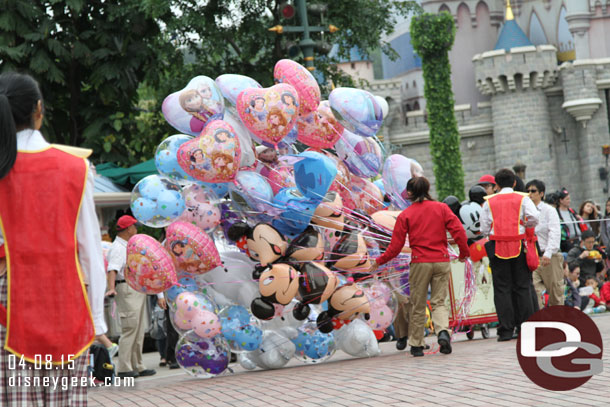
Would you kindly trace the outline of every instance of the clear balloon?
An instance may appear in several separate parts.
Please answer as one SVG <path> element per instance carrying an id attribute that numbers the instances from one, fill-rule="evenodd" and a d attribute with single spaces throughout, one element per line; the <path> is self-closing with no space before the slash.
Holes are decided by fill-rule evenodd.
<path id="1" fill-rule="evenodd" d="M 359 319 L 357 319 L 343 326 L 335 334 L 335 336 L 339 349 L 352 356 L 359 357 L 369 357 L 378 356 L 381 352 L 378 345 L 378 342 L 372 329 L 363 321 Z"/>
<path id="2" fill-rule="evenodd" d="M 304 363 L 310 364 L 323 362 L 332 357 L 336 350 L 336 345 L 333 333 L 325 334 L 318 331 L 315 323 L 307 323 L 298 329 L 298 336 L 292 340 L 296 348 L 294 358 Z"/>
<path id="3" fill-rule="evenodd" d="M 247 216 L 252 217 L 258 213 L 266 211 L 273 199 L 273 191 L 266 178 L 258 173 L 250 171 L 239 171 L 233 184 L 229 185 L 230 196 L 233 204 L 240 210 L 244 212 Z"/>
<path id="4" fill-rule="evenodd" d="M 235 108 L 239 93 L 248 88 L 262 88 L 262 86 L 255 80 L 247 76 L 235 74 L 224 74 L 217 77 L 215 81 L 226 102 L 227 102 L 228 110 L 232 113 L 236 113 Z"/>
<path id="5" fill-rule="evenodd" d="M 262 343 L 258 349 L 248 354 L 249 358 L 258 366 L 265 369 L 276 369 L 285 366 L 295 354 L 296 348 L 294 344 L 287 338 L 274 331 L 265 330 L 263 333 Z"/>
<path id="6" fill-rule="evenodd" d="M 262 342 L 262 332 L 256 318 L 253 318 L 246 308 L 235 305 L 226 307 L 219 312 L 222 324 L 222 333 L 227 341 L 232 352 L 236 354 L 255 350 L 259 348 Z"/>
<path id="7" fill-rule="evenodd" d="M 360 177 L 368 178 L 376 176 L 380 171 L 383 161 L 383 156 L 382 151 L 378 143 L 372 138 L 363 137 L 345 130 L 336 145 L 337 156 L 342 160 L 353 174 Z"/>
<path id="8" fill-rule="evenodd" d="M 178 130 L 179 132 L 195 136 L 199 135 L 210 121 L 222 119 L 224 114 L 224 100 L 221 93 L 216 84 L 211 78 L 204 76 L 197 76 L 190 81 L 184 89 L 173 93 L 166 97 L 162 106 L 162 111 L 168 123 Z"/>
<path id="9" fill-rule="evenodd" d="M 188 135 L 178 134 L 169 137 L 162 141 L 157 148 L 155 154 L 155 165 L 159 173 L 181 184 L 188 181 L 195 181 L 195 179 L 188 175 L 180 166 L 177 159 L 177 153 L 180 146 L 186 142 L 193 139 L 194 137 Z"/>
<path id="10" fill-rule="evenodd" d="M 186 208 L 183 214 L 176 220 L 192 224 L 200 228 L 207 233 L 211 233 L 220 224 L 220 211 L 217 206 L 218 198 L 211 188 L 196 184 L 192 184 L 183 188 Z"/>
<path id="11" fill-rule="evenodd" d="M 410 205 L 403 193 L 405 191 L 407 182 L 414 176 L 423 176 L 423 170 L 417 161 L 408 158 L 399 154 L 394 154 L 387 158 L 384 164 L 382 176 L 386 193 L 390 198 L 393 204 L 400 209 L 405 209 Z"/>
<path id="12" fill-rule="evenodd" d="M 175 353 L 178 364 L 190 375 L 200 378 L 211 378 L 220 375 L 227 369 L 230 359 L 230 351 L 227 343 L 221 335 L 208 339 L 201 338 L 192 332 L 187 332 L 179 338 Z"/>
<path id="13" fill-rule="evenodd" d="M 178 218 L 183 212 L 185 208 L 185 201 L 183 195 L 182 188 L 176 183 L 169 178 L 157 175 L 149 175 L 138 182 L 133 189 L 131 196 L 131 210 L 133 214 L 139 222 L 149 227 L 158 228 L 166 227 Z"/>

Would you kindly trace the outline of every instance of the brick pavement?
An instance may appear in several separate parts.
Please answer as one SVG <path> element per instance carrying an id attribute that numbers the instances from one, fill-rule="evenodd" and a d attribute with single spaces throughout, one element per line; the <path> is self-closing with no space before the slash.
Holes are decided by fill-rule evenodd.
<path id="1" fill-rule="evenodd" d="M 180 371 L 163 371 L 163 375 L 137 379 L 135 388 L 93 388 L 89 394 L 89 406 L 120 407 L 147 407 L 158 406 L 195 407 L 289 406 L 309 407 L 320 406 L 522 406 L 604 406 L 608 405 L 610 386 L 610 313 L 592 318 L 600 329 L 606 350 L 603 357 L 605 370 L 578 389 L 566 392 L 553 392 L 537 387 L 523 374 L 517 362 L 516 341 L 498 343 L 494 337 L 484 340 L 477 331 L 474 341 L 468 341 L 463 333 L 456 336 L 452 355 L 429 354 L 422 358 L 412 358 L 408 353 L 395 351 L 394 342 L 382 344 L 383 355 L 375 358 L 357 359 L 338 353 L 329 362 L 319 365 L 304 365 L 294 360 L 286 368 L 270 371 L 245 371 L 238 365 L 230 365 L 236 370 L 234 374 L 207 380 L 193 378 Z M 434 344 L 435 338 L 427 338 L 427 342 Z"/>

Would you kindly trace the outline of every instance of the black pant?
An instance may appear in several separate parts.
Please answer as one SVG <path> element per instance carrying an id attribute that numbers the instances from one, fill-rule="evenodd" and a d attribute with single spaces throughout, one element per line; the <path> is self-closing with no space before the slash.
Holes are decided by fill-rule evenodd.
<path id="1" fill-rule="evenodd" d="M 519 331 L 521 323 L 525 322 L 534 312 L 535 309 L 534 304 L 535 296 L 532 295 L 533 284 L 532 279 L 532 275 L 527 266 L 525 255 L 523 250 L 518 257 L 510 259 L 502 259 L 495 256 L 495 241 L 490 241 L 485 246 L 489 257 L 494 287 L 494 301 L 499 322 L 498 331 L 498 336 L 503 337 L 511 337 L 516 327 Z"/>
<path id="2" fill-rule="evenodd" d="M 176 359 L 175 350 L 179 337 L 170 320 L 169 309 L 169 304 L 165 311 L 165 316 L 166 338 L 166 359 L 167 363 L 175 363 Z"/>

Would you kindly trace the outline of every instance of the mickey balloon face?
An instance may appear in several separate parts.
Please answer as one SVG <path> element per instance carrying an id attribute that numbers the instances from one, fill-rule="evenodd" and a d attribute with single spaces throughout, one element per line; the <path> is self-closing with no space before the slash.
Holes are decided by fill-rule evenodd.
<path id="1" fill-rule="evenodd" d="M 480 205 L 474 202 L 469 202 L 469 203 L 462 205 L 459 210 L 459 214 L 465 229 L 468 238 L 473 239 L 480 235 L 480 218 L 482 211 L 482 209 Z"/>
<path id="2" fill-rule="evenodd" d="M 228 237 L 232 240 L 237 242 L 238 247 L 243 248 L 251 259 L 258 262 L 263 266 L 265 266 L 276 261 L 286 253 L 287 243 L 283 236 L 273 226 L 264 223 L 260 223 L 252 227 L 242 222 L 238 222 L 230 227 L 228 231 Z"/>
<path id="3" fill-rule="evenodd" d="M 292 267 L 286 264 L 274 264 L 271 268 L 267 268 L 260 276 L 259 283 L 259 290 L 262 297 L 268 299 L 273 302 L 283 305 L 288 305 L 296 295 L 298 291 L 299 285 L 298 281 L 299 273 Z"/>
<path id="4" fill-rule="evenodd" d="M 298 112 L 299 100 L 297 92 L 291 85 L 285 84 L 281 84 L 268 88 L 262 89 L 248 88 L 240 93 L 237 100 L 237 111 L 241 120 L 250 131 L 261 140 L 277 147 L 278 143 L 288 134 L 295 125 Z"/>
<path id="5" fill-rule="evenodd" d="M 210 121 L 222 119 L 224 114 L 224 101 L 219 89 L 215 83 L 211 78 L 204 76 L 197 76 L 190 81 L 185 88 L 166 97 L 161 108 L 168 123 L 181 132 L 195 136 L 199 135 Z"/>
<path id="6" fill-rule="evenodd" d="M 370 259 L 364 238 L 361 234 L 350 233 L 345 235 L 335 244 L 328 264 L 335 269 L 361 273 L 368 272 L 371 266 Z"/>
<path id="7" fill-rule="evenodd" d="M 301 273 L 301 283 L 299 286 L 299 293 L 304 303 L 320 304 L 327 300 L 334 293 L 337 288 L 339 281 L 335 273 L 319 263 L 313 262 L 302 264 L 300 269 Z"/>
<path id="8" fill-rule="evenodd" d="M 343 202 L 340 194 L 335 191 L 329 191 L 326 195 L 325 199 L 319 204 L 314 213 L 314 216 L 311 222 L 324 228 L 328 228 L 335 229 L 339 231 L 343 230 L 345 223 L 345 217 L 343 211 Z"/>
<path id="9" fill-rule="evenodd" d="M 186 142 L 179 147 L 178 152 L 178 162 L 181 168 L 189 175 L 196 179 L 206 182 L 227 182 L 233 180 L 239 168 L 239 164 L 241 159 L 241 150 L 238 138 L 235 135 L 233 128 L 228 123 L 218 120 L 210 123 L 201 136 Z"/>
<path id="10" fill-rule="evenodd" d="M 301 262 L 310 261 L 323 260 L 325 246 L 323 237 L 317 230 L 310 226 L 292 241 L 287 251 L 286 256 L 291 260 L 295 260 Z"/>

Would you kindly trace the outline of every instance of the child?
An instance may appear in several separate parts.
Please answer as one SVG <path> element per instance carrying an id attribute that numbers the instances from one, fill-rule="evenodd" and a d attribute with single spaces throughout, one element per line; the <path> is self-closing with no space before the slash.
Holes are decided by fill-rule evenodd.
<path id="1" fill-rule="evenodd" d="M 598 313 L 606 311 L 606 301 L 602 298 L 600 298 L 600 293 L 598 287 L 598 282 L 595 278 L 591 277 L 586 279 L 585 287 L 592 287 L 593 292 L 588 296 L 589 302 L 587 307 L 582 311 L 587 314 L 592 313 Z"/>

